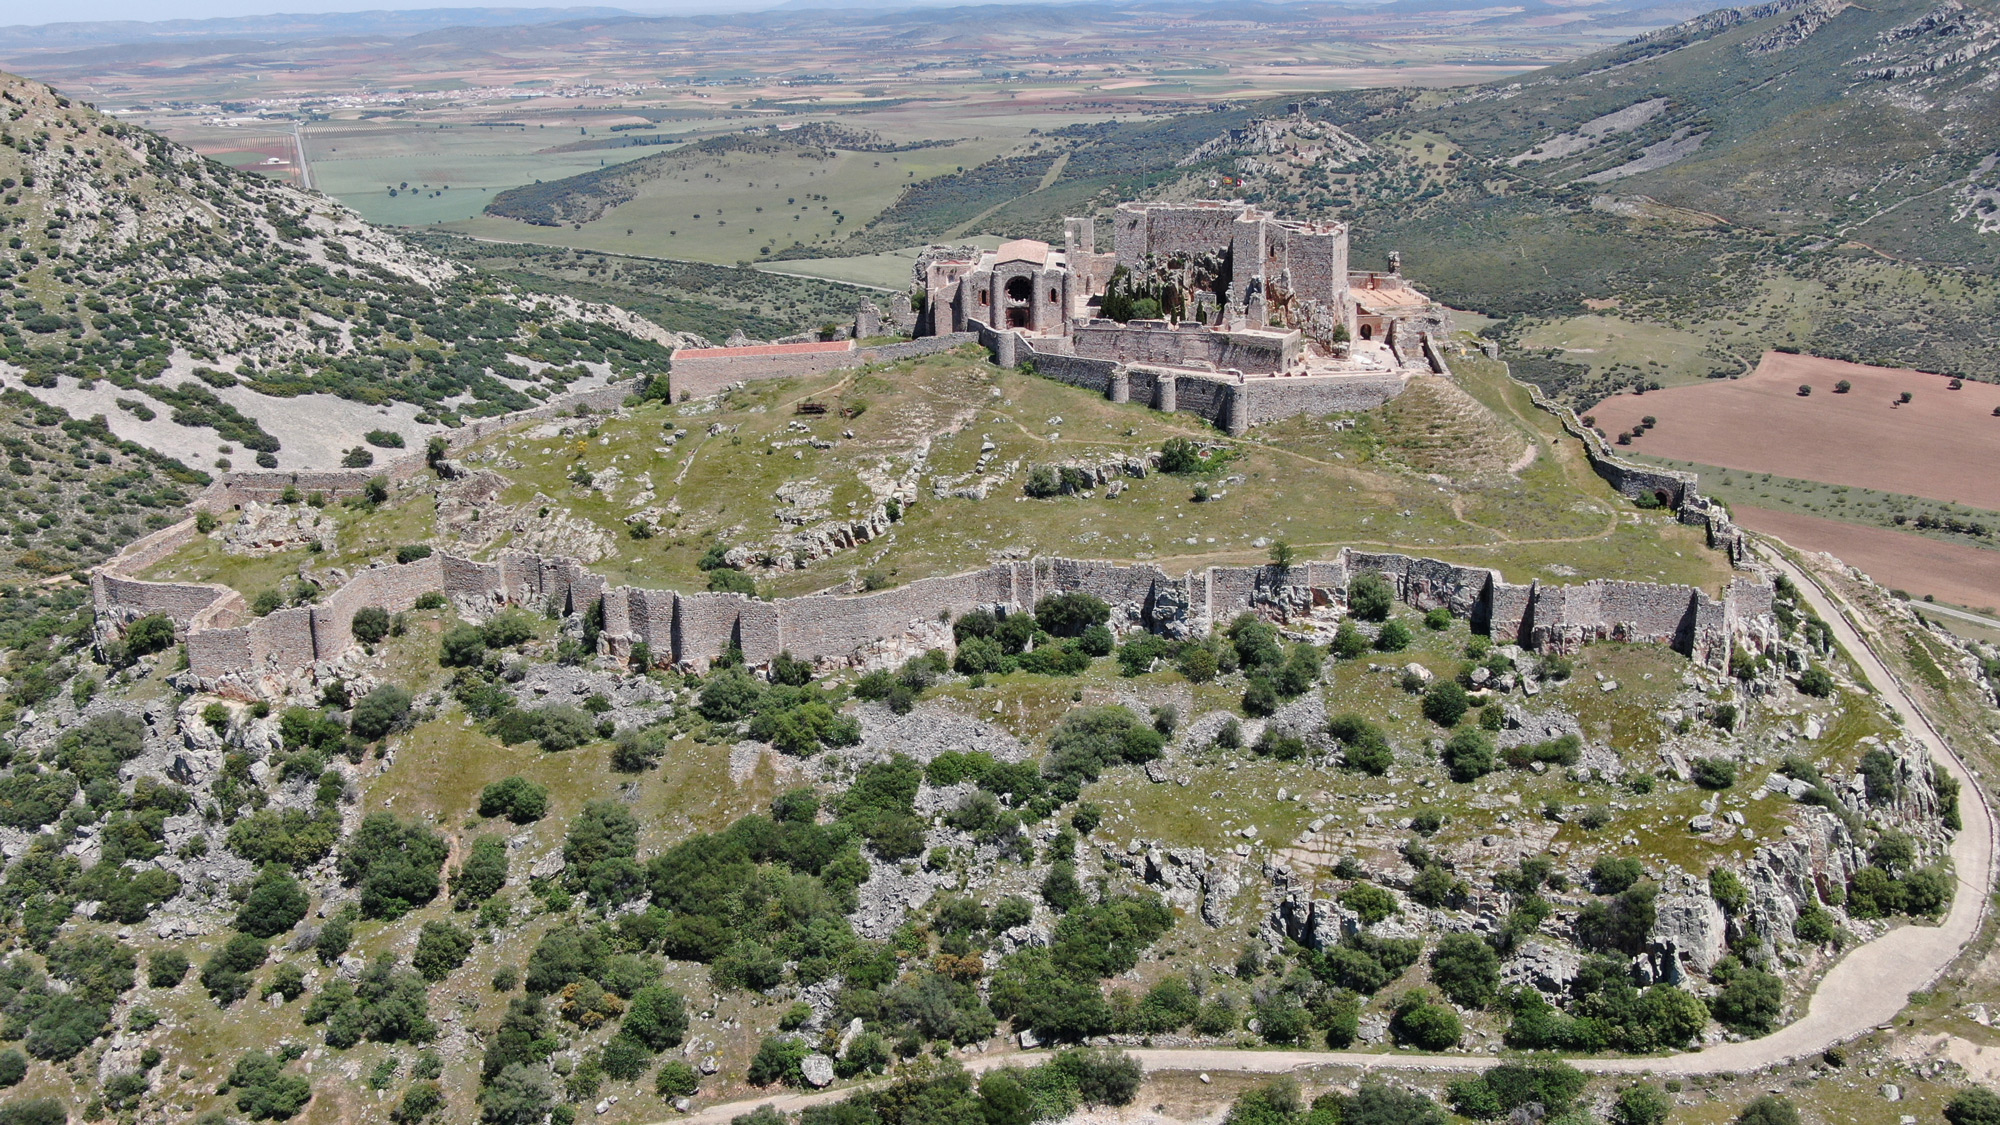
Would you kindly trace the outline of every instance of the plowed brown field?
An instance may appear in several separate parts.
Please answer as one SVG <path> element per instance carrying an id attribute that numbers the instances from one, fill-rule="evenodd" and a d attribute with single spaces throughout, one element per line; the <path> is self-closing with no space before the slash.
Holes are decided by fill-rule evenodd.
<path id="1" fill-rule="evenodd" d="M 1921 536 L 1787 512 L 1739 506 L 1730 509 L 1733 517 L 1741 526 L 1778 537 L 1803 550 L 1826 552 L 1859 569 L 1883 585 L 1919 596 L 1930 594 L 1941 600 L 1988 611 L 2000 606 L 2000 552 L 1940 541 Z"/>
<path id="2" fill-rule="evenodd" d="M 1614 437 L 1652 415 L 1657 427 L 1632 442 L 1633 451 L 1737 469 L 1915 495 L 2000 511 L 2000 416 L 2000 385 L 1967 381 L 1959 391 L 1947 390 L 1947 377 L 1904 369 L 1883 368 L 1768 351 L 1754 372 L 1742 378 L 1606 398 L 1590 411 L 1599 427 Z M 1834 383 L 1844 379 L 1853 383 L 1849 394 L 1834 394 Z M 1913 402 L 1897 406 L 1896 397 L 1908 390 Z M 1801 383 L 1813 386 L 1811 396 L 1798 396 Z"/>

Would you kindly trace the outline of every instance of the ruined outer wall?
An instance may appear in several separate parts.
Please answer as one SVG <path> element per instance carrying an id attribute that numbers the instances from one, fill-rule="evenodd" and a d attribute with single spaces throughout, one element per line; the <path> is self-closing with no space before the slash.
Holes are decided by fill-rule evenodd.
<path id="1" fill-rule="evenodd" d="M 702 398 L 717 394 L 730 383 L 815 375 L 863 363 L 861 353 L 851 350 L 810 352 L 770 355 L 718 356 L 689 355 L 685 350 L 676 353 L 673 360 L 671 386 L 674 398 Z"/>
<path id="2" fill-rule="evenodd" d="M 1267 423 L 1302 414 L 1317 415 L 1375 409 L 1399 395 L 1406 386 L 1401 375 L 1390 373 L 1381 375 L 1291 377 L 1248 381 L 1239 391 L 1247 396 L 1247 420 L 1251 425 Z"/>
<path id="3" fill-rule="evenodd" d="M 442 560 L 434 555 L 411 563 L 374 567 L 362 570 L 314 608 L 315 651 L 322 659 L 336 655 L 353 643 L 352 622 L 355 612 L 371 605 L 393 613 L 403 612 L 413 608 L 418 597 L 424 593 L 442 590 L 444 583 Z"/>
<path id="4" fill-rule="evenodd" d="M 497 564 L 474 563 L 451 555 L 364 571 L 320 606 L 282 610 L 238 628 L 195 628 L 189 635 L 190 668 L 203 681 L 217 686 L 245 676 L 292 673 L 331 659 L 352 643 L 352 612 L 368 604 L 400 612 L 430 589 L 444 589 L 462 606 L 491 607 L 498 598 L 530 605 L 561 597 L 569 613 L 582 613 L 602 597 L 610 650 L 622 654 L 643 640 L 658 658 L 700 670 L 734 642 L 752 664 L 765 664 L 785 650 L 802 659 L 839 664 L 913 640 L 925 646 L 950 644 L 949 620 L 974 609 L 1028 610 L 1040 598 L 1059 592 L 1087 592 L 1108 602 L 1118 628 L 1201 634 L 1244 613 L 1282 620 L 1345 603 L 1351 578 L 1371 571 L 1389 578 L 1399 600 L 1422 609 L 1442 606 L 1498 638 L 1543 651 L 1573 652 L 1583 644 L 1603 639 L 1667 644 L 1709 665 L 1725 666 L 1732 638 L 1769 620 L 1770 586 L 1740 578 L 1720 601 L 1692 587 L 1608 581 L 1556 587 L 1507 585 L 1495 571 L 1413 556 L 1344 550 L 1337 559 L 1280 567 L 1215 567 L 1175 579 L 1151 564 L 1127 566 L 1099 560 L 1043 558 L 914 582 L 904 587 L 857 596 L 814 595 L 771 602 L 735 595 L 613 588 L 569 559 L 510 554 Z M 121 579 L 135 587 L 170 586 Z M 133 597 L 161 596 L 135 589 Z"/>

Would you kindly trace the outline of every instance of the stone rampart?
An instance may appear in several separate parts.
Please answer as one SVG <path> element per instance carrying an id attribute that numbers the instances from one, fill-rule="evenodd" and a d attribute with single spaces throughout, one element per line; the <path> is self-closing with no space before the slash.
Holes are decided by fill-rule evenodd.
<path id="1" fill-rule="evenodd" d="M 1299 415 L 1319 415 L 1375 409 L 1401 394 L 1405 386 L 1404 378 L 1395 372 L 1378 375 L 1307 376 L 1248 379 L 1236 392 L 1247 396 L 1246 422 L 1251 425 L 1264 424 Z"/>
<path id="2" fill-rule="evenodd" d="M 973 609 L 1028 610 L 1042 597 L 1061 592 L 1086 592 L 1111 604 L 1115 629 L 1200 635 L 1246 612 L 1281 622 L 1344 606 L 1352 577 L 1371 572 L 1386 576 L 1399 599 L 1422 610 L 1441 606 L 1496 638 L 1541 651 L 1571 652 L 1595 639 L 1667 644 L 1707 664 L 1726 666 L 1732 642 L 1767 636 L 1771 597 L 1769 584 L 1739 579 L 1720 600 L 1689 587 L 1599 580 L 1573 586 L 1507 586 L 1496 572 L 1426 558 L 1346 550 L 1337 558 L 1289 566 L 1211 567 L 1177 578 L 1153 565 L 1049 557 L 995 566 L 862 595 L 814 595 L 768 602 L 741 595 L 612 587 L 571 559 L 508 553 L 498 563 L 480 563 L 450 555 L 363 570 L 318 606 L 282 610 L 235 628 L 194 625 L 189 630 L 190 670 L 206 686 L 254 690 L 259 676 L 284 676 L 335 659 L 352 644 L 351 617 L 364 605 L 402 612 L 429 590 L 443 591 L 460 610 L 478 616 L 506 602 L 582 615 L 602 602 L 608 650 L 622 655 L 643 641 L 657 660 L 699 670 L 732 645 L 739 645 L 751 665 L 766 665 L 781 652 L 831 665 L 950 643 L 949 620 Z M 214 602 L 213 588 L 144 582 L 101 573 L 99 612 L 115 622 L 183 596 L 183 614 Z"/>
<path id="3" fill-rule="evenodd" d="M 672 390 L 675 399 L 708 397 L 719 393 L 731 383 L 817 375 L 864 362 L 850 341 L 832 345 L 780 345 L 734 349 L 679 349 L 672 358 Z"/>

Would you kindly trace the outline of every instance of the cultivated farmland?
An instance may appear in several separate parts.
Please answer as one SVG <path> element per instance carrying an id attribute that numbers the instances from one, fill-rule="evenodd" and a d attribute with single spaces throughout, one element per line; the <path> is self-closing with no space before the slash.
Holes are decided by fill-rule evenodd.
<path id="1" fill-rule="evenodd" d="M 1831 553 L 1885 585 L 1919 596 L 1929 594 L 1943 601 L 1991 611 L 2000 601 L 2000 552 L 1790 512 L 1738 506 L 1731 511 L 1737 522 L 1748 529 L 1778 537 L 1800 549 Z"/>
<path id="2" fill-rule="evenodd" d="M 1950 391 L 1946 377 L 1909 370 L 1874 367 L 1808 356 L 1769 352 L 1750 376 L 1635 395 L 1621 394 L 1604 399 L 1590 411 L 1597 425 L 1612 436 L 1632 429 L 1650 415 L 1658 424 L 1633 442 L 1633 448 L 1652 455 L 1964 503 L 1987 509 L 2000 508 L 2000 477 L 1989 470 L 2000 447 L 2000 386 L 1971 382 Z M 1852 384 L 1847 393 L 1835 393 L 1842 379 Z M 1913 397 L 1907 404 L 1896 401 L 1905 391 Z"/>

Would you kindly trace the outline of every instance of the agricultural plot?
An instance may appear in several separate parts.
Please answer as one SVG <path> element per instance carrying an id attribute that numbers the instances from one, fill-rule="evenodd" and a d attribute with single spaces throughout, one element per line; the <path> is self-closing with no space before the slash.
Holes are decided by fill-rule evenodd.
<path id="1" fill-rule="evenodd" d="M 1859 569 L 1883 585 L 1920 597 L 1929 595 L 1943 601 L 1991 612 L 2000 604 L 2000 552 L 1802 514 L 1737 505 L 1731 515 L 1745 528 L 1780 538 L 1800 549 L 1826 552 Z"/>
<path id="2" fill-rule="evenodd" d="M 481 214 L 448 223 L 446 229 L 481 237 L 720 263 L 755 260 L 796 243 L 810 245 L 837 241 L 887 208 L 908 185 L 980 164 L 1012 146 L 1012 138 L 998 136 L 903 152 L 830 151 L 779 145 L 774 151 L 701 152 L 682 159 L 653 151 L 647 177 L 633 186 L 633 196 L 582 222 L 550 225 Z M 635 149 L 606 153 L 602 158 L 647 151 Z"/>
<path id="3" fill-rule="evenodd" d="M 1613 435 L 1630 431 L 1650 415 L 1658 424 L 1630 443 L 1646 453 L 1754 472 L 1764 472 L 2000 509 L 2000 475 L 1975 470 L 2000 453 L 2000 385 L 1967 382 L 1954 391 L 1944 376 L 1772 352 L 1746 378 L 1605 398 L 1589 411 L 1599 428 Z"/>

